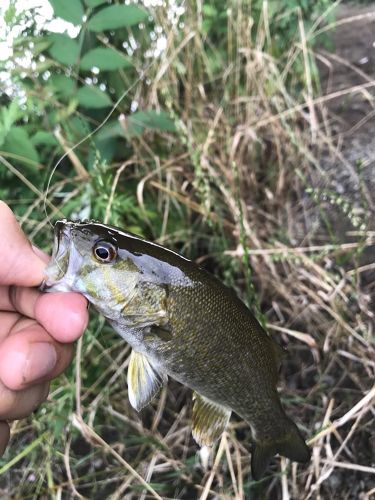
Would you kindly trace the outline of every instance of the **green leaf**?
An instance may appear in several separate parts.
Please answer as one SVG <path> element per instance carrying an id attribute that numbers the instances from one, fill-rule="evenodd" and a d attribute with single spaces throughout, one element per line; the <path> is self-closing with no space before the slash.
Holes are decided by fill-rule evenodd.
<path id="1" fill-rule="evenodd" d="M 110 120 L 102 127 L 101 128 L 96 135 L 98 139 L 98 140 L 103 141 L 117 137 L 122 137 L 123 139 L 125 135 L 123 127 L 120 124 L 118 120 Z"/>
<path id="2" fill-rule="evenodd" d="M 105 48 L 99 47 L 91 50 L 84 55 L 82 59 L 80 64 L 81 68 L 85 70 L 89 70 L 94 66 L 102 70 L 115 70 L 131 66 L 131 64 L 127 58 L 120 52 L 114 49 L 110 48 Z"/>
<path id="3" fill-rule="evenodd" d="M 39 163 L 39 158 L 38 154 L 27 133 L 25 129 L 21 127 L 13 127 L 9 132 L 6 137 L 2 149 L 3 151 L 31 160 L 35 162 Z M 30 164 L 30 161 L 25 163 Z"/>
<path id="4" fill-rule="evenodd" d="M 109 96 L 104 92 L 98 88 L 93 86 L 86 86 L 80 88 L 77 93 L 77 97 L 79 104 L 87 108 L 102 108 L 107 107 L 112 105 L 112 102 Z"/>
<path id="5" fill-rule="evenodd" d="M 52 45 L 49 50 L 50 55 L 59 62 L 65 65 L 73 65 L 77 62 L 79 55 L 80 49 L 77 41 L 72 39 L 68 35 L 55 33 L 49 36 L 50 41 L 52 41 Z"/>
<path id="6" fill-rule="evenodd" d="M 4 14 L 4 20 L 7 26 L 11 26 L 11 25 L 13 21 L 16 17 L 17 10 L 15 4 L 16 3 L 10 2 L 10 4 Z"/>
<path id="7" fill-rule="evenodd" d="M 71 143 L 76 142 L 80 140 L 85 136 L 90 133 L 91 129 L 91 125 L 89 121 L 85 119 L 82 115 L 77 115 L 71 117 L 69 121 L 63 125 L 64 132 L 67 138 Z"/>
<path id="8" fill-rule="evenodd" d="M 0 147 L 4 142 L 6 137 L 11 129 L 13 125 L 22 115 L 18 102 L 14 100 L 10 102 L 9 107 L 0 107 Z"/>
<path id="9" fill-rule="evenodd" d="M 40 130 L 38 130 L 31 139 L 31 142 L 34 146 L 43 145 L 55 146 L 58 145 L 58 142 L 52 133 Z"/>
<path id="10" fill-rule="evenodd" d="M 100 161 L 108 163 L 112 161 L 116 153 L 117 146 L 118 142 L 115 138 L 111 138 L 104 140 L 99 140 L 97 137 L 94 141 L 96 151 L 93 151 L 96 156 L 99 152 Z M 95 157 L 94 160 L 95 163 Z"/>
<path id="11" fill-rule="evenodd" d="M 53 8 L 55 15 L 75 25 L 81 25 L 84 12 L 83 7 L 80 0 L 49 0 L 49 2 Z"/>
<path id="12" fill-rule="evenodd" d="M 127 123 L 128 131 L 129 135 L 139 135 L 143 132 L 144 128 L 148 128 L 157 129 L 163 131 L 175 132 L 176 128 L 173 120 L 169 117 L 167 113 L 163 112 L 157 112 L 154 110 L 147 110 L 143 111 L 136 112 L 129 117 Z"/>
<path id="13" fill-rule="evenodd" d="M 86 5 L 89 7 L 93 8 L 98 6 L 102 4 L 107 2 L 107 0 L 84 0 Z"/>
<path id="14" fill-rule="evenodd" d="M 54 92 L 65 97 L 70 97 L 75 92 L 75 88 L 76 84 L 74 79 L 61 74 L 54 74 L 49 78 L 49 82 L 53 88 Z"/>
<path id="15" fill-rule="evenodd" d="M 217 11 L 214 6 L 208 5 L 203 5 L 203 14 L 208 17 L 216 17 L 217 15 Z"/>
<path id="16" fill-rule="evenodd" d="M 134 5 L 112 5 L 101 10 L 97 13 L 88 21 L 87 26 L 89 30 L 98 32 L 108 30 L 132 26 L 142 21 L 148 17 L 148 13 L 142 9 Z"/>
<path id="17" fill-rule="evenodd" d="M 40 38 L 42 37 L 30 37 L 30 40 L 33 44 L 32 52 L 34 56 L 34 57 L 38 55 L 48 49 L 50 42 L 46 37 Z"/>

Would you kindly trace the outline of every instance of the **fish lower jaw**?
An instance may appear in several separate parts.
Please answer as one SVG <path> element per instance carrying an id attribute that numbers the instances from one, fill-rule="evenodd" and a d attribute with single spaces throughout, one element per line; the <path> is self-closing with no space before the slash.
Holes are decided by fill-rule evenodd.
<path id="1" fill-rule="evenodd" d="M 71 292 L 72 290 L 71 285 L 65 282 L 58 282 L 53 284 L 49 284 L 47 280 L 42 286 L 42 291 L 49 292 Z"/>
<path id="2" fill-rule="evenodd" d="M 70 280 L 66 275 L 59 279 L 55 279 L 47 274 L 47 278 L 43 282 L 40 289 L 45 292 L 66 292 L 77 291 L 74 285 L 74 279 Z"/>

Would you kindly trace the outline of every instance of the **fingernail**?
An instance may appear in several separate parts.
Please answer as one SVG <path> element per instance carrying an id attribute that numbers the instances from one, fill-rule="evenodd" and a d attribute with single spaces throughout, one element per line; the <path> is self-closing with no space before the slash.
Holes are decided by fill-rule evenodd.
<path id="1" fill-rule="evenodd" d="M 39 380 L 49 374 L 55 367 L 57 360 L 57 354 L 53 344 L 46 342 L 37 342 L 30 345 L 29 353 L 27 357 L 23 374 L 23 382 L 28 383 Z"/>

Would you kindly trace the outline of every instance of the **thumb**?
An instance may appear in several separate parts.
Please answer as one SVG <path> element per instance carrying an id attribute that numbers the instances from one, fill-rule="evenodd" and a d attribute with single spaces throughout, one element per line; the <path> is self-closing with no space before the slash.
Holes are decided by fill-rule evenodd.
<path id="1" fill-rule="evenodd" d="M 44 270 L 46 265 L 38 251 L 33 248 L 22 231 L 14 215 L 8 206 L 2 201 L 0 201 L 0 233 L 2 237 L 2 243 L 0 246 L 0 285 L 7 285 L 37 286 L 42 282 L 44 275 Z"/>

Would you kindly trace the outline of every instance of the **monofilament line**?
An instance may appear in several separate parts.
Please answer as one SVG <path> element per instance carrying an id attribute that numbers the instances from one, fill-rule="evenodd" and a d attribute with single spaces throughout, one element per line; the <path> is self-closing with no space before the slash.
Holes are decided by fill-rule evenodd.
<path id="1" fill-rule="evenodd" d="M 47 202 L 47 199 L 52 179 L 58 167 L 65 158 L 78 147 L 95 134 L 104 126 L 126 96 L 143 78 L 149 69 L 156 61 L 154 60 L 142 71 L 140 75 L 135 81 L 128 89 L 123 92 L 102 122 L 92 131 L 84 137 L 67 151 L 63 154 L 54 166 L 48 179 L 44 197 L 43 198 L 43 210 L 45 214 L 50 225 L 53 226 L 48 217 L 46 206 Z"/>

